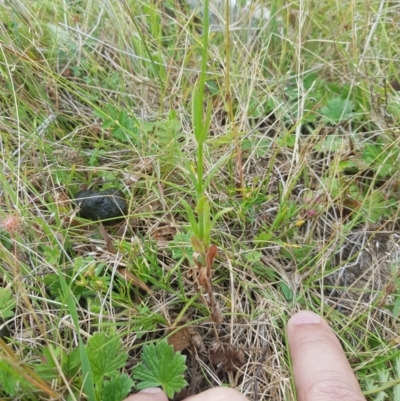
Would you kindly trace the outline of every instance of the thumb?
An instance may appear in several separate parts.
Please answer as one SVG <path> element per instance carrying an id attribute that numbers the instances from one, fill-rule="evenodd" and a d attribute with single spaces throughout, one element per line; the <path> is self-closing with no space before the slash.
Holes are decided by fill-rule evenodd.
<path id="1" fill-rule="evenodd" d="M 302 311 L 295 314 L 289 321 L 287 326 L 289 347 L 291 356 L 298 401 L 365 401 L 359 385 L 341 346 L 336 336 L 325 320 L 310 311 Z"/>
<path id="2" fill-rule="evenodd" d="M 165 393 L 159 388 L 148 388 L 126 398 L 124 401 L 168 401 L 168 399 Z"/>

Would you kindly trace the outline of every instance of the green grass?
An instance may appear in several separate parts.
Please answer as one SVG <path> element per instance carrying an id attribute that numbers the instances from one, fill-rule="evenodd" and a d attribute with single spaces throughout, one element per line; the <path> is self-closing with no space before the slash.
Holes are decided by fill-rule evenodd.
<path id="1" fill-rule="evenodd" d="M 39 0 L 0 3 L 0 152 L 0 284 L 4 289 L 0 297 L 0 382 L 11 383 L 0 391 L 0 399 L 44 400 L 57 393 L 66 399 L 103 399 L 103 383 L 94 381 L 88 342 L 97 331 L 120 341 L 127 367 L 113 369 L 106 386 L 117 385 L 116 371 L 129 375 L 140 360 L 143 346 L 166 338 L 177 347 L 179 341 L 187 358 L 188 394 L 226 383 L 254 399 L 256 374 L 259 399 L 293 399 L 285 324 L 294 311 L 307 308 L 324 315 L 336 331 L 369 400 L 400 400 L 399 386 L 398 317 L 400 309 L 399 254 L 399 173 L 400 147 L 398 73 L 400 9 L 395 2 L 265 1 L 270 16 L 268 20 L 257 19 L 261 6 L 238 1 L 240 10 L 233 10 L 227 27 L 225 8 L 210 0 L 209 21 L 202 9 L 171 1 L 72 2 Z M 99 223 L 80 220 L 71 198 L 85 186 L 96 190 L 119 187 L 129 202 L 129 215 L 124 223 L 101 230 Z M 208 354 L 222 343 L 231 344 L 237 366 L 228 374 L 225 360 L 211 362 Z M 121 386 L 131 386 L 128 376 L 121 376 Z M 190 341 L 186 344 L 176 333 L 182 332 Z"/>

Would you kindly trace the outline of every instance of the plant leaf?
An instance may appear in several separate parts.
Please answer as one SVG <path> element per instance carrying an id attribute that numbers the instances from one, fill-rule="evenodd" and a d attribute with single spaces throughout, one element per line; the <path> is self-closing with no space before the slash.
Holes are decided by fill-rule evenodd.
<path id="1" fill-rule="evenodd" d="M 161 386 L 169 398 L 173 398 L 175 392 L 179 391 L 188 384 L 184 379 L 183 374 L 186 369 L 185 362 L 187 358 L 179 353 L 175 353 L 173 347 L 164 340 L 154 345 L 144 345 L 142 353 L 142 362 L 132 369 L 133 379 L 140 381 L 135 387 L 140 390 L 150 387 L 154 387 Z"/>
<path id="2" fill-rule="evenodd" d="M 127 396 L 131 389 L 134 383 L 132 379 L 126 374 L 121 374 L 110 379 L 104 382 L 102 392 L 102 401 L 121 401 Z"/>
<path id="3" fill-rule="evenodd" d="M 89 401 L 96 401 L 95 388 L 94 389 L 93 376 L 90 367 L 90 363 L 87 352 L 86 348 L 83 343 L 79 329 L 79 322 L 77 310 L 76 306 L 71 289 L 67 284 L 62 272 L 58 268 L 58 275 L 64 299 L 72 318 L 78 333 L 79 345 L 80 358 L 84 380 L 83 388 Z"/>
<path id="4" fill-rule="evenodd" d="M 19 377 L 19 372 L 13 369 L 11 365 L 5 361 L 0 361 L 0 382 L 2 385 L 4 390 L 9 396 L 13 397 L 20 388 L 22 384 L 26 384 L 25 380 L 21 377 Z M 22 383 L 20 382 L 22 378 Z"/>
<path id="5" fill-rule="evenodd" d="M 68 354 L 63 357 L 62 366 L 62 370 L 67 377 L 71 378 L 77 374 L 80 368 L 80 358 L 79 349 L 78 347 L 71 350 Z"/>
<path id="6" fill-rule="evenodd" d="M 231 154 L 229 152 L 222 157 L 218 161 L 212 168 L 208 171 L 207 176 L 204 181 L 203 188 L 206 189 L 207 189 L 210 184 L 211 180 L 215 177 L 214 176 L 217 172 L 223 163 L 225 163 L 231 156 Z"/>
<path id="7" fill-rule="evenodd" d="M 183 257 L 187 258 L 190 264 L 194 266 L 193 253 L 193 248 L 190 241 L 191 235 L 192 234 L 188 233 L 179 232 L 174 236 L 173 241 L 169 241 L 168 247 L 172 252 L 172 258 L 177 261 Z"/>
<path id="8" fill-rule="evenodd" d="M 194 234 L 198 237 L 200 234 L 199 226 L 197 222 L 193 211 L 191 207 L 186 200 L 182 199 L 181 198 L 181 202 L 185 209 L 187 214 L 188 219 Z"/>
<path id="9" fill-rule="evenodd" d="M 214 217 L 211 223 L 210 229 L 211 231 L 214 227 L 216 223 L 223 215 L 228 213 L 232 211 L 234 209 L 230 207 L 229 208 L 225 208 L 217 213 Z"/>
<path id="10" fill-rule="evenodd" d="M 344 99 L 337 97 L 328 101 L 327 105 L 321 108 L 321 113 L 324 117 L 324 122 L 331 124 L 337 124 L 344 120 L 348 119 L 352 116 L 353 102 L 347 99 Z"/>
<path id="11" fill-rule="evenodd" d="M 14 310 L 16 303 L 16 302 L 12 297 L 12 293 L 10 289 L 6 288 L 0 288 L 0 319 L 7 319 L 13 316 L 14 314 Z"/>
<path id="12" fill-rule="evenodd" d="M 104 333 L 96 333 L 88 340 L 87 352 L 91 367 L 93 376 L 96 381 L 104 377 L 109 377 L 118 373 L 119 369 L 125 366 L 127 358 L 127 353 L 123 351 L 121 341 L 117 334 L 113 334 L 108 336 Z"/>

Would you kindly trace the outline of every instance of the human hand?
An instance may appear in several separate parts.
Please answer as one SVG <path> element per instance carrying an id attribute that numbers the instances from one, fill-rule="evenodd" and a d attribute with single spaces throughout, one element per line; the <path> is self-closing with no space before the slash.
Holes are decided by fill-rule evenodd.
<path id="1" fill-rule="evenodd" d="M 291 356 L 298 401 L 365 401 L 359 385 L 340 344 L 335 334 L 324 319 L 309 311 L 300 311 L 290 318 L 287 327 L 289 346 Z M 187 398 L 183 401 L 248 401 L 246 397 L 233 389 L 222 387 L 217 387 Z M 124 401 L 168 401 L 166 395 L 159 389 L 148 389 L 130 396 Z"/>

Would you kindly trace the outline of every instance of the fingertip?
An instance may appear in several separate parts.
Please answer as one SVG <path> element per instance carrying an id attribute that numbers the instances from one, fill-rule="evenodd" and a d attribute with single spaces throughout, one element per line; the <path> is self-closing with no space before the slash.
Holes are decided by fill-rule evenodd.
<path id="1" fill-rule="evenodd" d="M 289 347 L 296 389 L 299 401 L 307 401 L 323 399 L 328 400 L 364 400 L 359 385 L 337 337 L 326 321 L 315 313 L 308 311 L 301 311 L 292 316 L 289 320 L 287 326 Z"/>
<path id="2" fill-rule="evenodd" d="M 140 391 L 140 393 L 143 393 L 154 394 L 162 392 L 162 390 L 160 388 L 156 387 L 152 388 L 147 388 Z"/>
<path id="3" fill-rule="evenodd" d="M 237 391 L 231 388 L 225 387 L 216 387 L 205 391 L 199 394 L 191 396 L 183 400 L 184 401 L 243 401 L 250 401 L 246 397 Z"/>
<path id="4" fill-rule="evenodd" d="M 159 388 L 149 388 L 141 391 L 135 394 L 129 396 L 123 401 L 168 401 L 168 398 L 164 392 Z"/>
<path id="5" fill-rule="evenodd" d="M 296 313 L 289 319 L 289 323 L 287 324 L 298 326 L 298 325 L 309 324 L 316 324 L 321 323 L 322 320 L 320 316 L 319 316 L 313 312 L 305 310 L 304 311 L 300 311 Z"/>
<path id="6" fill-rule="evenodd" d="M 318 343 L 313 345 L 317 347 L 321 340 L 327 340 L 340 351 L 342 350 L 339 340 L 327 322 L 322 317 L 311 311 L 304 310 L 296 313 L 289 319 L 287 326 L 290 351 L 295 353 L 312 339 Z"/>

